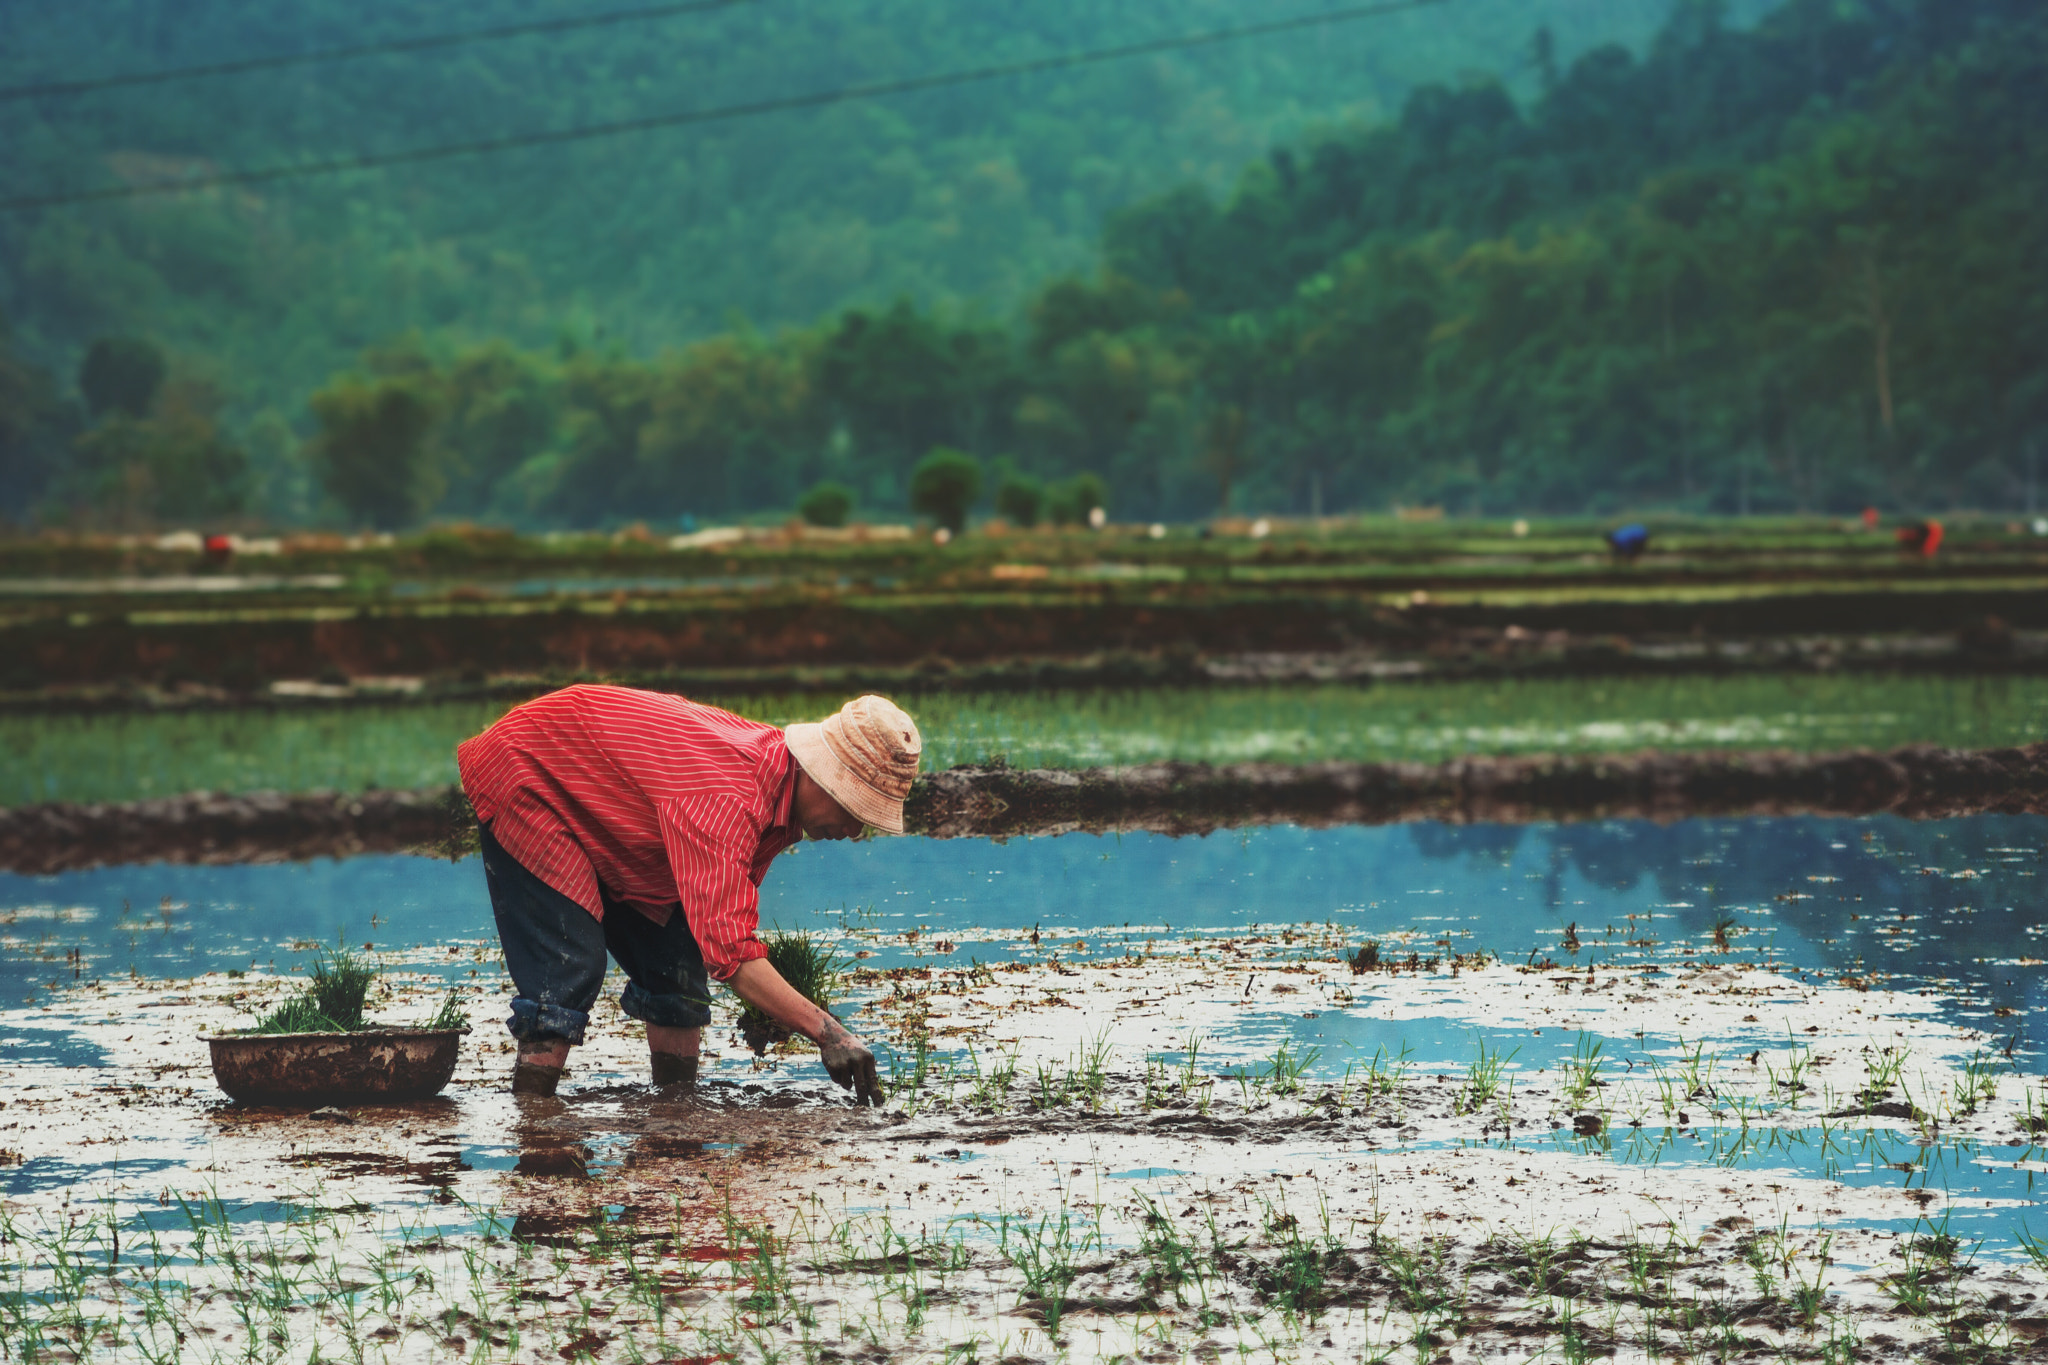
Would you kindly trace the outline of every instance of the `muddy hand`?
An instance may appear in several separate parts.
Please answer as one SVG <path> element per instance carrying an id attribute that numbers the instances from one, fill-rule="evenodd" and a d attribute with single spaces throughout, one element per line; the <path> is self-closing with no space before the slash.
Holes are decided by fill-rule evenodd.
<path id="1" fill-rule="evenodd" d="M 853 1090 L 858 1103 L 879 1106 L 884 1102 L 873 1054 L 862 1041 L 834 1022 L 828 1025 L 824 1036 L 818 1040 L 823 1064 L 834 1080 L 843 1088 Z"/>

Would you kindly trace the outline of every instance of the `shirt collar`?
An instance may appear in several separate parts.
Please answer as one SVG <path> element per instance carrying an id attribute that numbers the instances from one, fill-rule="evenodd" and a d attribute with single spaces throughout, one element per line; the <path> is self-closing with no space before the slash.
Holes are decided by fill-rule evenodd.
<path id="1" fill-rule="evenodd" d="M 778 828 L 791 828 L 794 819 L 793 808 L 795 786 L 798 766 L 786 743 L 781 746 L 781 760 L 783 767 L 778 793 L 771 806 L 771 823 Z"/>

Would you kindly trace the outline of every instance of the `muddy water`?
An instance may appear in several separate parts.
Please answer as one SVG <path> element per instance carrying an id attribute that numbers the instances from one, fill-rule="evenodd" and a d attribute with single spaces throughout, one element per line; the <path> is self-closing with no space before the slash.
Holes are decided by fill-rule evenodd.
<path id="1" fill-rule="evenodd" d="M 0 1192 L 24 1219 L 103 1197 L 137 1230 L 190 1222 L 179 1199 L 216 1198 L 226 1222 L 259 1229 L 312 1215 L 353 1222 L 352 1245 L 424 1238 L 480 1247 L 491 1232 L 567 1245 L 603 1224 L 667 1225 L 700 1263 L 743 1256 L 734 1219 L 779 1227 L 917 1229 L 1000 1263 L 1015 1218 L 1062 1214 L 1095 1239 L 1095 1300 L 1132 1299 L 1128 1265 L 1159 1211 L 1257 1234 L 1327 1216 L 1345 1245 L 1434 1244 L 1475 1274 L 1496 1241 L 1569 1228 L 1616 1248 L 1653 1226 L 1696 1239 L 1705 1284 L 1772 1228 L 1836 1271 L 1843 1314 L 1875 1309 L 1888 1268 L 1934 1220 L 1981 1254 L 2009 1303 L 2048 1290 L 2018 1254 L 2048 1163 L 2027 1134 L 2048 1099 L 2029 1025 L 2043 999 L 2038 883 L 2048 821 L 1986 817 L 1942 823 L 1801 820 L 1255 831 L 1190 839 L 899 840 L 798 850 L 769 876 L 763 921 L 832 931 L 859 959 L 849 1019 L 885 1047 L 895 1095 L 882 1114 L 849 1110 L 802 1051 L 758 1061 L 736 1044 L 722 1008 L 700 1096 L 652 1096 L 628 1025 L 608 1003 L 559 1103 L 516 1105 L 504 1093 L 503 994 L 478 868 L 405 858 L 232 868 L 131 867 L 0 883 L 0 1036 L 16 1061 L 0 1084 Z M 372 1014 L 416 1021 L 456 984 L 476 1028 L 444 1102 L 326 1116 L 230 1107 L 212 1090 L 196 1032 L 243 1022 L 278 998 L 309 945 L 372 942 L 391 987 Z M 1001 1323 L 1019 1292 L 993 1268 L 950 1311 Z M 1574 1090 L 1569 1061 L 1599 1044 L 1599 1062 Z M 1355 973 L 1349 959 L 1370 940 L 1382 965 Z M 1474 1094 L 1488 1052 L 1500 1062 L 1495 1086 Z M 1330 1329 L 1340 1356 L 1372 1333 Z"/>

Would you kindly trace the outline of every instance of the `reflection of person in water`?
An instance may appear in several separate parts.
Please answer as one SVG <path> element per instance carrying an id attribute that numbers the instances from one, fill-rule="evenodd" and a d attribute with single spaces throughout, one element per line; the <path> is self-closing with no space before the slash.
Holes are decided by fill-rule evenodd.
<path id="1" fill-rule="evenodd" d="M 480 819 L 483 861 L 497 925 L 517 994 L 508 1024 L 520 1048 L 512 1082 L 515 1093 L 553 1095 L 602 985 L 608 952 L 627 973 L 622 1009 L 646 1024 L 653 1080 L 662 1087 L 695 1085 L 702 1028 L 710 1021 L 708 976 L 722 981 L 773 1020 L 818 1043 L 827 1072 L 864 1102 L 881 1102 L 874 1056 L 862 1041 L 781 979 L 758 937 L 758 886 L 775 856 L 802 838 L 843 839 L 869 826 L 896 833 L 922 751 L 912 719 L 882 697 L 859 697 L 823 722 L 777 729 L 671 695 L 607 686 L 574 686 L 518 707 L 457 750 L 462 783 Z"/>

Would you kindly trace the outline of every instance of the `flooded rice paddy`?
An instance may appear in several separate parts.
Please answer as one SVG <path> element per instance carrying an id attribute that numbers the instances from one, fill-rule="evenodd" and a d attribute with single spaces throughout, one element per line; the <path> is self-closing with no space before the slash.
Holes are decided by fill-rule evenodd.
<path id="1" fill-rule="evenodd" d="M 884 1048 L 892 1100 L 882 1112 L 851 1109 L 801 1047 L 758 1060 L 738 1043 L 723 1002 L 696 1097 L 652 1093 L 633 1027 L 608 1002 L 558 1101 L 513 1101 L 503 979 L 478 866 L 409 858 L 216 868 L 145 866 L 0 881 L 0 1227 L 0 1337 L 13 1358 L 633 1361 L 1190 1359 L 2001 1358 L 2035 1349 L 2048 1281 L 2035 1262 L 2048 1109 L 2037 1020 L 2048 995 L 2038 900 L 2048 821 L 1985 816 L 1949 822 L 1798 820 L 1361 828 L 800 846 L 764 885 L 763 922 L 829 933 L 852 959 L 847 1019 Z M 267 1010 L 314 947 L 346 935 L 386 968 L 377 1018 L 421 1021 L 456 987 L 475 1028 L 445 1099 L 400 1109 L 242 1110 L 213 1090 L 200 1034 Z"/>

